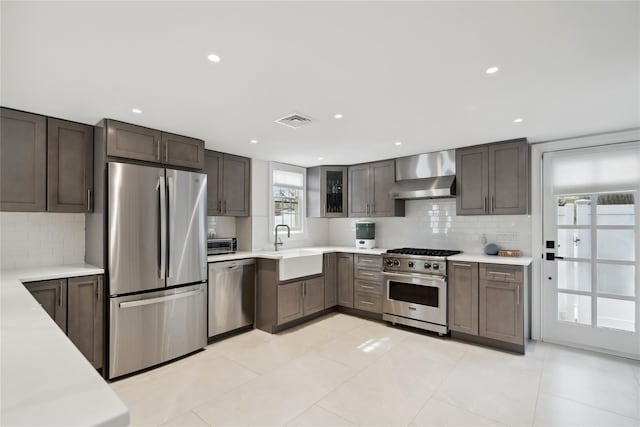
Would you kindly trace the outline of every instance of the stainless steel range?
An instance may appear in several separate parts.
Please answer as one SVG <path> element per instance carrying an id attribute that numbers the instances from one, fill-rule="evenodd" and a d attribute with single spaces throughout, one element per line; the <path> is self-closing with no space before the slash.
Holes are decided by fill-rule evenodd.
<path id="1" fill-rule="evenodd" d="M 383 258 L 386 295 L 383 304 L 383 319 L 394 324 L 398 323 L 436 332 L 441 335 L 448 333 L 447 318 L 447 268 L 446 258 L 462 251 L 407 248 L 387 250 Z"/>

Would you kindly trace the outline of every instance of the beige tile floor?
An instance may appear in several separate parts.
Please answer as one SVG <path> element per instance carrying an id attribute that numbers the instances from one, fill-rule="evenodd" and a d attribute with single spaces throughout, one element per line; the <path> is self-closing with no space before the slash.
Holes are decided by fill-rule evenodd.
<path id="1" fill-rule="evenodd" d="M 208 346 L 204 351 L 157 369 L 112 383 L 114 389 L 131 410 L 132 425 L 195 426 L 351 426 L 356 425 L 409 426 L 640 426 L 640 363 L 552 345 L 537 343 L 530 346 L 526 356 L 515 355 L 386 325 L 342 314 L 333 314 L 275 336 L 254 330 Z"/>

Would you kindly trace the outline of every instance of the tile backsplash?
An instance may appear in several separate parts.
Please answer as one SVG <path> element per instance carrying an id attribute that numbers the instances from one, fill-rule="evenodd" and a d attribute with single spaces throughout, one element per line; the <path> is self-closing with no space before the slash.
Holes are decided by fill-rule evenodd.
<path id="1" fill-rule="evenodd" d="M 433 199 L 431 200 L 406 200 L 406 217 L 382 218 L 371 218 L 376 224 L 376 245 L 383 248 L 412 247 L 456 249 L 472 253 L 482 253 L 484 248 L 481 236 L 485 235 L 488 243 L 495 243 L 505 249 L 520 249 L 524 255 L 531 256 L 531 217 L 526 215 L 456 216 L 456 199 Z M 330 219 L 329 224 L 329 244 L 353 246 L 355 239 L 355 226 L 356 218 L 345 218 L 343 219 Z"/>
<path id="2" fill-rule="evenodd" d="M 17 268 L 66 264 L 79 264 L 84 263 L 85 247 L 85 214 L 53 213 L 24 213 L 2 212 L 0 216 L 0 268 Z"/>
<path id="3" fill-rule="evenodd" d="M 236 217 L 212 216 L 207 216 L 207 233 L 208 237 L 223 238 L 237 237 L 236 228 Z"/>

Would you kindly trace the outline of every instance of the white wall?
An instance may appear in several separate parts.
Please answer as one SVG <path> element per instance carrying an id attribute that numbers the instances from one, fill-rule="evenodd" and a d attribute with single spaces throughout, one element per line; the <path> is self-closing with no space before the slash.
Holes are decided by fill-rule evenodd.
<path id="1" fill-rule="evenodd" d="M 378 247 L 385 248 L 409 247 L 460 250 L 471 253 L 482 253 L 484 248 L 480 238 L 485 234 L 489 243 L 497 243 L 502 249 L 519 249 L 527 256 L 531 254 L 531 217 L 526 215 L 462 216 L 456 216 L 456 199 L 434 199 L 432 200 L 406 200 L 406 217 L 382 218 L 372 218 L 376 223 L 376 242 Z M 355 223 L 359 218 L 329 219 L 329 245 L 353 246 L 355 239 Z"/>
<path id="2" fill-rule="evenodd" d="M 24 213 L 2 212 L 0 216 L 0 268 L 16 268 L 68 264 L 84 264 L 85 246 L 85 214 L 53 213 Z"/>
<path id="3" fill-rule="evenodd" d="M 208 236 L 212 235 L 217 238 L 226 238 L 237 237 L 236 224 L 236 217 L 214 216 L 207 216 L 207 226 Z"/>
<path id="4" fill-rule="evenodd" d="M 246 250 L 273 250 L 273 232 L 269 225 L 269 172 L 268 161 L 252 159 L 251 186 L 251 204 L 250 233 L 246 229 L 248 221 L 239 222 L 243 228 L 238 234 L 244 236 L 250 234 L 251 247 Z M 283 249 L 310 246 L 329 245 L 329 220 L 321 218 L 307 218 L 304 237 L 291 236 L 293 238 L 282 237 Z M 242 251 L 246 245 L 244 238 L 239 238 L 239 247 Z"/>

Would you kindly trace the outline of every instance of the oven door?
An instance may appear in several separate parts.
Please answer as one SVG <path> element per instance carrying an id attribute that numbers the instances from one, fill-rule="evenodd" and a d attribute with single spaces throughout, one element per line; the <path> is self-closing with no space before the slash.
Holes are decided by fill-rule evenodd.
<path id="1" fill-rule="evenodd" d="M 383 311 L 388 314 L 404 317 L 446 326 L 447 316 L 447 294 L 446 277 L 405 273 L 396 273 L 384 272 L 386 287 L 386 297 L 384 301 Z"/>

